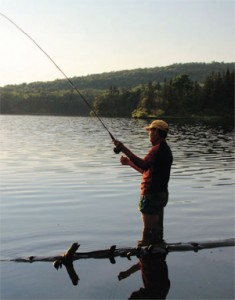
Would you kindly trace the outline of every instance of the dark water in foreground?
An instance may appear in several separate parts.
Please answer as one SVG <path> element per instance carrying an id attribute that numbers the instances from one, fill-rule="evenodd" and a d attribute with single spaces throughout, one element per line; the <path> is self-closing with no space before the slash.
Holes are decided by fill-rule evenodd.
<path id="1" fill-rule="evenodd" d="M 114 244 L 118 247 L 134 247 L 141 236 L 141 222 L 137 207 L 139 191 L 140 176 L 132 170 L 119 164 L 119 156 L 113 154 L 110 138 L 96 119 L 92 118 L 36 116 L 0 116 L 1 128 L 1 260 L 36 255 L 55 255 L 65 251 L 72 242 L 81 243 L 80 251 L 89 251 L 108 248 Z M 216 128 L 205 124 L 172 123 L 168 141 L 174 154 L 174 162 L 169 189 L 170 199 L 165 212 L 165 238 L 166 242 L 201 241 L 234 237 L 234 132 L 226 131 L 221 127 Z M 0 262 L 1 272 L 1 299 L 127 299 L 132 293 L 144 286 L 140 270 L 120 282 L 117 277 L 120 272 L 128 269 L 139 261 L 136 257 L 129 261 L 125 258 L 118 258 L 115 265 L 104 259 L 87 259 L 76 261 L 74 267 L 80 279 L 77 286 L 73 286 L 64 268 L 56 271 L 51 263 L 40 262 L 31 264 L 5 261 Z M 234 247 L 205 250 L 195 253 L 170 253 L 166 259 L 168 271 L 165 275 L 171 282 L 167 299 L 234 299 Z M 126 143 L 137 155 L 144 156 L 149 147 L 148 137 L 143 128 L 147 122 L 128 119 L 104 119 L 105 124 L 116 137 Z"/>

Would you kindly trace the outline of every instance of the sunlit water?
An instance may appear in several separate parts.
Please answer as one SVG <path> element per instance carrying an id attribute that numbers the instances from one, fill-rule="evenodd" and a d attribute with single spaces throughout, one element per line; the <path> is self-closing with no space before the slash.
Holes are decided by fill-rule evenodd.
<path id="1" fill-rule="evenodd" d="M 88 251 L 108 248 L 114 244 L 118 247 L 135 246 L 141 235 L 141 221 L 137 206 L 139 194 L 140 175 L 126 166 L 121 166 L 119 162 L 120 155 L 113 154 L 111 140 L 107 132 L 96 118 L 42 116 L 0 116 L 1 129 L 1 260 L 34 255 L 55 255 L 65 251 L 72 242 L 81 243 L 80 251 Z M 171 121 L 168 142 L 175 157 L 169 186 L 170 198 L 165 213 L 165 225 L 164 234 L 166 242 L 198 241 L 230 238 L 234 236 L 234 132 L 218 126 L 214 127 L 200 123 L 190 124 Z M 1 262 L 1 299 L 127 299 L 132 292 L 144 285 L 139 272 L 122 281 L 118 281 L 117 274 L 138 261 L 119 258 L 114 266 L 107 260 L 81 260 L 74 264 L 80 278 L 78 286 L 73 287 L 64 269 L 56 271 L 50 263 L 40 263 L 28 264 L 8 262 Z M 209 249 L 196 253 L 172 253 L 168 255 L 167 262 L 171 284 L 167 299 L 234 299 L 233 287 L 234 273 L 233 268 L 234 248 Z M 142 158 L 150 147 L 147 134 L 142 128 L 147 124 L 144 120 L 120 119 L 102 119 L 116 138 L 121 140 Z"/>

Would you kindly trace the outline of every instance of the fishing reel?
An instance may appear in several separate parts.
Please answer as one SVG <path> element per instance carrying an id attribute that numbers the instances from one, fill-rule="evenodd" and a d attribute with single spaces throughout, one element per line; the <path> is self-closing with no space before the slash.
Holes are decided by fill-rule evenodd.
<path id="1" fill-rule="evenodd" d="M 116 145 L 113 149 L 113 150 L 115 154 L 119 154 L 121 151 L 121 149 L 117 146 Z M 115 139 L 113 135 L 108 131 L 110 136 L 113 141 L 114 143 L 115 141 Z"/>
<path id="2" fill-rule="evenodd" d="M 116 148 L 113 148 L 113 150 L 115 154 L 119 154 L 121 151 L 118 147 L 114 147 Z"/>

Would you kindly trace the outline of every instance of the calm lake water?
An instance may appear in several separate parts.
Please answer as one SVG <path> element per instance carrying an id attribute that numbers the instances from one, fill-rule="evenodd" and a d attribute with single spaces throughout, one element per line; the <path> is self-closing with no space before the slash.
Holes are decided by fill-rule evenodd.
<path id="1" fill-rule="evenodd" d="M 1 125 L 1 248 L 1 299 L 128 299 L 132 293 L 144 286 L 140 271 L 123 280 L 118 280 L 119 272 L 126 270 L 139 261 L 135 257 L 130 261 L 125 258 L 116 258 L 116 264 L 111 264 L 108 259 L 85 259 L 74 262 L 74 267 L 80 279 L 77 286 L 72 285 L 65 268 L 56 271 L 51 263 L 37 262 L 32 264 L 11 262 L 7 259 L 34 255 L 47 256 L 61 254 L 74 242 L 81 244 L 79 251 L 89 251 L 109 248 L 112 245 L 134 247 L 140 238 L 142 226 L 137 206 L 139 194 L 140 175 L 126 166 L 121 166 L 119 162 L 120 155 L 113 154 L 111 139 L 97 119 L 92 118 L 44 116 L 20 116 L 0 115 Z M 165 210 L 165 224 L 164 235 L 167 242 L 201 241 L 230 238 L 234 237 L 234 132 L 231 127 L 213 126 L 200 123 L 189 124 L 181 120 L 181 122 L 170 121 L 170 132 L 168 140 L 173 152 L 174 160 L 169 188 L 170 196 L 169 202 Z M 234 247 L 229 247 L 183 253 L 171 253 L 167 256 L 168 278 L 171 283 L 167 299 L 234 299 Z M 143 157 L 150 147 L 147 134 L 143 128 L 147 123 L 143 120 L 103 118 L 104 122 L 116 138 L 124 142 L 136 154 Z"/>

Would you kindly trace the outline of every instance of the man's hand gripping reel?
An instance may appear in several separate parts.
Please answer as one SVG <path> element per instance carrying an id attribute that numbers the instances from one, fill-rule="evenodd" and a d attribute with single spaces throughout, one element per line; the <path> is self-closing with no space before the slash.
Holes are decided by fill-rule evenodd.
<path id="1" fill-rule="evenodd" d="M 113 150 L 115 154 L 118 154 L 122 151 L 117 147 L 119 146 L 117 146 L 113 148 Z M 116 141 L 113 135 L 109 132 L 109 134 L 113 142 L 115 142 Z"/>

